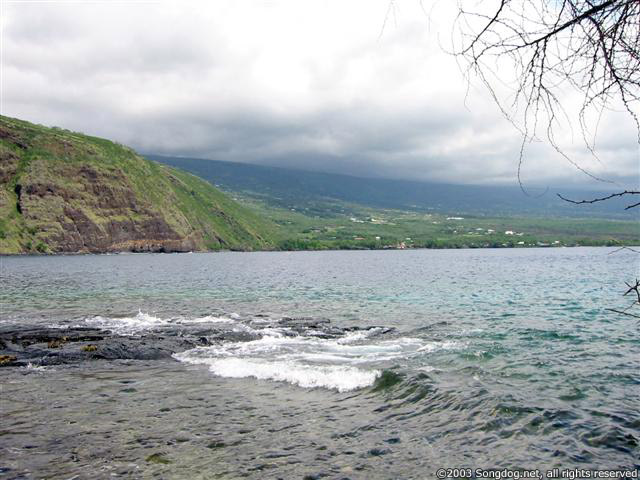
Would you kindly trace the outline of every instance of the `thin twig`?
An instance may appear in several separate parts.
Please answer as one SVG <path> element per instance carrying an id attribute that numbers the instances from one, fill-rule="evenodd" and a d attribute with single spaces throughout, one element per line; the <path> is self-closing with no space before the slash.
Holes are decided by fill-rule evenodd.
<path id="1" fill-rule="evenodd" d="M 617 197 L 621 197 L 627 195 L 639 195 L 640 191 L 632 190 L 626 190 L 622 192 L 617 192 L 606 196 L 587 200 L 574 200 L 567 198 L 560 194 L 557 194 L 561 199 L 570 203 L 577 204 L 591 204 L 608 200 Z M 632 204 L 625 207 L 625 211 L 626 210 L 639 206 L 640 202 L 638 203 Z"/>
<path id="2" fill-rule="evenodd" d="M 611 308 L 606 308 L 606 310 L 616 313 L 629 316 L 640 319 L 640 315 L 638 315 L 623 311 Z"/>

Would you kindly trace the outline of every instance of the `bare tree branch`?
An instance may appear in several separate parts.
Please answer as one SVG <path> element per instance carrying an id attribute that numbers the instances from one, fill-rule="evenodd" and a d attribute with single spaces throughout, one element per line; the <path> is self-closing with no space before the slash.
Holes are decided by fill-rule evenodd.
<path id="1" fill-rule="evenodd" d="M 636 142 L 640 145 L 640 29 L 640 0 L 508 0 L 473 2 L 458 0 L 456 27 L 459 37 L 454 37 L 454 53 L 460 61 L 467 78 L 472 74 L 484 84 L 506 118 L 516 125 L 523 136 L 518 167 L 519 183 L 526 145 L 537 138 L 537 129 L 546 122 L 545 136 L 552 147 L 567 161 L 583 173 L 601 182 L 609 182 L 585 168 L 563 151 L 556 139 L 555 130 L 561 126 L 579 125 L 586 148 L 599 163 L 595 141 L 602 112 L 619 102 L 635 125 L 637 134 Z M 576 122 L 570 120 L 563 104 L 568 88 L 583 94 Z M 590 139 L 587 114 L 593 110 L 597 119 Z M 509 65 L 516 70 L 511 83 L 505 78 L 503 65 Z M 506 87 L 512 94 L 498 94 L 497 86 Z"/>
<path id="2" fill-rule="evenodd" d="M 467 80 L 473 75 L 485 86 L 502 113 L 518 130 L 522 136 L 516 175 L 521 188 L 526 194 L 521 175 L 526 146 L 539 138 L 539 130 L 558 154 L 582 173 L 600 182 L 614 183 L 591 172 L 561 148 L 556 131 L 567 125 L 573 136 L 573 124 L 579 125 L 586 148 L 597 161 L 602 164 L 596 152 L 596 138 L 600 121 L 605 110 L 620 104 L 636 127 L 636 142 L 640 145 L 640 0 L 490 0 L 475 2 L 459 0 L 456 29 L 459 33 L 459 44 L 453 50 Z M 573 204 L 591 204 L 640 194 L 634 185 L 633 189 L 620 191 L 592 199 L 574 200 L 558 194 L 561 199 Z M 640 306 L 640 282 L 636 279 L 635 284 L 626 283 L 628 288 L 624 294 L 638 297 L 625 309 L 606 309 L 619 314 L 640 318 L 629 309 Z M 567 91 L 579 92 L 583 101 L 577 109 L 577 122 L 571 120 L 566 102 Z M 589 116 L 593 110 L 596 119 L 590 139 Z M 625 210 L 640 207 L 640 201 L 626 205 Z"/>
<path id="3" fill-rule="evenodd" d="M 565 201 L 575 204 L 591 204 L 608 200 L 613 198 L 620 197 L 627 195 L 640 195 L 640 191 L 630 190 L 624 190 L 626 191 L 613 193 L 604 197 L 597 198 L 586 200 L 580 200 L 578 201 L 567 198 L 562 195 L 558 193 L 558 197 Z M 631 204 L 625 207 L 625 211 L 626 210 L 639 206 L 640 202 L 639 203 Z"/>
<path id="4" fill-rule="evenodd" d="M 607 310 L 616 313 L 629 316 L 640 319 L 640 315 L 633 314 L 628 312 L 616 309 L 610 308 L 605 309 Z"/>
<path id="5" fill-rule="evenodd" d="M 623 246 L 621 247 L 608 253 L 610 255 L 624 250 L 628 250 L 634 253 L 636 253 L 640 254 L 640 250 L 637 250 L 633 248 L 625 246 Z"/>
<path id="6" fill-rule="evenodd" d="M 629 287 L 628 290 L 622 295 L 624 296 L 628 295 L 630 293 L 635 293 L 637 297 L 637 301 L 640 305 L 640 280 L 639 282 L 637 278 L 634 285 L 632 285 L 626 282 L 624 283 Z"/>

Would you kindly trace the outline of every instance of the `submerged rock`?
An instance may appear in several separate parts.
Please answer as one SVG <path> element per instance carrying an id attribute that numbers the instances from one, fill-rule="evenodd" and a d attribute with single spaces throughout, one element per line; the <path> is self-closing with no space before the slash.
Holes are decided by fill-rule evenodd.
<path id="1" fill-rule="evenodd" d="M 163 456 L 164 455 L 159 453 L 155 453 L 153 454 L 148 456 L 145 460 L 150 463 L 163 464 L 168 464 L 173 463 L 168 459 Z"/>
<path id="2" fill-rule="evenodd" d="M 9 366 L 15 363 L 16 363 L 17 357 L 13 355 L 0 355 L 0 366 Z"/>

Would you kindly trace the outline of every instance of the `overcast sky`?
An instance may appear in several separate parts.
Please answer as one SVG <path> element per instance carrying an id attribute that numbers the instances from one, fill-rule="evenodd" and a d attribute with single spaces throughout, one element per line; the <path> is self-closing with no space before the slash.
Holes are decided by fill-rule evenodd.
<path id="1" fill-rule="evenodd" d="M 283 1 L 135 2 L 14 2 L 2 0 L 1 114 L 105 137 L 127 144 L 142 152 L 284 166 L 361 175 L 417 179 L 458 183 L 515 184 L 521 138 L 482 88 L 473 84 L 470 91 L 454 58 L 443 50 L 450 47 L 454 2 L 418 0 Z M 640 155 L 632 122 L 624 115 L 612 113 L 604 116 L 599 128 L 599 161 L 586 154 L 579 132 L 558 135 L 564 151 L 595 175 L 637 186 Z M 522 172 L 524 184 L 575 185 L 590 180 L 542 142 L 527 146 Z"/>

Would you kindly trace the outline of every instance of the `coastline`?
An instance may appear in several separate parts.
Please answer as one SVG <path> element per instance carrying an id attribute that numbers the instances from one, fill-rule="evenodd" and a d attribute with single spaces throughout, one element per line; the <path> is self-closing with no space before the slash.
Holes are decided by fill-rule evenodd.
<path id="1" fill-rule="evenodd" d="M 126 250 L 118 251 L 84 252 L 80 251 L 72 252 L 36 252 L 8 253 L 0 252 L 0 257 L 35 257 L 68 256 L 117 255 L 160 254 L 160 255 L 177 254 L 232 253 L 287 252 L 311 252 L 340 251 L 376 251 L 431 250 L 465 250 L 538 249 L 577 248 L 640 248 L 640 244 L 633 242 L 625 243 L 607 244 L 600 242 L 566 245 L 521 245 L 499 246 L 441 246 L 407 247 L 401 248 L 395 247 L 373 248 L 320 248 L 298 249 L 277 249 L 279 248 L 242 250 L 236 249 L 226 249 L 183 251 L 130 251 Z"/>

